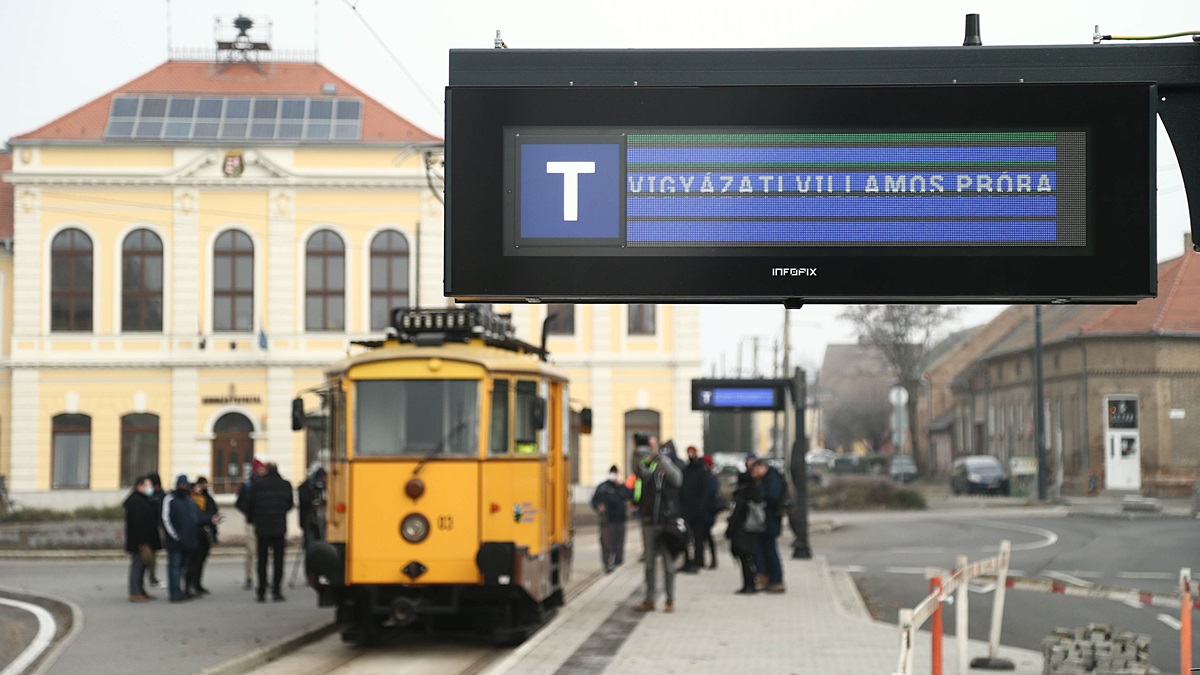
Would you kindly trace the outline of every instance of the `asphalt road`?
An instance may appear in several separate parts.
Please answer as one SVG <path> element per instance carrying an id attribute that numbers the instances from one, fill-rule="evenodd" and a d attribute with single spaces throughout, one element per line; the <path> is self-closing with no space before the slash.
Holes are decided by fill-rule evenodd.
<path id="1" fill-rule="evenodd" d="M 990 509 L 910 513 L 848 514 L 841 517 L 843 528 L 813 537 L 815 553 L 826 556 L 831 564 L 849 567 L 877 618 L 895 623 L 900 608 L 911 608 L 930 592 L 924 569 L 930 566 L 952 568 L 959 553 L 974 561 L 996 555 L 1001 539 L 1012 541 L 1011 575 L 1140 590 L 1165 594 L 1177 592 L 1180 568 L 1200 569 L 1200 521 L 1182 518 L 1129 520 L 1111 518 L 1069 517 L 1052 509 Z M 1150 636 L 1152 663 L 1165 672 L 1178 672 L 1180 635 L 1177 622 L 1179 611 L 1153 606 L 1132 606 L 1122 602 L 1016 590 L 1007 591 L 1001 635 L 1002 644 L 1041 651 L 1041 641 L 1057 627 L 1075 628 L 1098 622 Z M 986 641 L 990 625 L 994 591 L 985 584 L 973 584 L 969 599 L 969 637 Z M 953 607 L 949 607 L 944 624 L 948 636 L 954 633 Z M 1192 653 L 1199 653 L 1200 635 L 1192 634 Z"/>

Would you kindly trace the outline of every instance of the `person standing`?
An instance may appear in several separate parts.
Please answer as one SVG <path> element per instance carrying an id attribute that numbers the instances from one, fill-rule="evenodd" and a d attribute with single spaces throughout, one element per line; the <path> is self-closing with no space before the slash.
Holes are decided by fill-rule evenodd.
<path id="1" fill-rule="evenodd" d="M 759 486 L 762 500 L 766 505 L 766 522 L 765 529 L 758 537 L 759 557 L 764 564 L 761 573 L 767 576 L 765 590 L 769 593 L 782 593 L 787 591 L 783 581 L 783 572 L 777 542 L 782 529 L 782 519 L 781 512 L 787 493 L 785 479 L 778 470 L 770 466 L 767 460 L 761 458 L 754 461 L 751 467 L 751 475 Z"/>
<path id="2" fill-rule="evenodd" d="M 165 588 L 165 584 L 161 582 L 156 572 L 157 554 L 163 547 L 162 537 L 163 535 L 161 526 L 159 522 L 163 503 L 166 493 L 163 488 L 160 475 L 156 473 L 151 473 L 147 475 L 152 484 L 153 490 L 150 496 L 151 506 L 155 515 L 155 527 L 150 545 L 150 553 L 146 564 L 149 575 L 149 584 L 155 588 Z"/>
<path id="3" fill-rule="evenodd" d="M 257 570 L 258 584 L 256 590 L 258 602 L 264 602 L 267 588 L 267 555 L 270 550 L 273 566 L 270 588 L 273 601 L 285 601 L 281 589 L 284 572 L 284 552 L 287 527 L 286 514 L 295 505 L 292 484 L 281 477 L 276 463 L 267 463 L 264 475 L 255 482 L 250 492 L 248 517 L 254 524 L 257 547 Z"/>
<path id="4" fill-rule="evenodd" d="M 207 595 L 211 592 L 201 584 L 203 569 L 212 547 L 217 541 L 217 525 L 220 521 L 220 515 L 215 501 L 208 490 L 208 482 L 206 477 L 201 476 L 196 479 L 191 496 L 202 516 L 197 535 L 197 547 L 186 573 L 186 592 L 196 596 Z"/>
<path id="5" fill-rule="evenodd" d="M 713 469 L 713 464 L 712 456 L 706 453 L 702 458 L 706 471 L 706 480 L 708 487 L 706 503 L 705 501 L 703 528 L 698 545 L 702 548 L 707 546 L 711 554 L 709 568 L 715 570 L 718 566 L 718 558 L 712 533 L 717 517 L 722 512 L 728 510 L 728 504 L 721 495 L 720 481 Z"/>
<path id="6" fill-rule="evenodd" d="M 190 495 L 191 487 L 186 475 L 180 475 L 176 478 L 175 489 L 164 497 L 161 517 L 168 557 L 168 585 L 169 601 L 173 603 L 181 602 L 196 597 L 187 591 L 185 575 L 197 546 L 201 522 L 203 517 Z"/>
<path id="7" fill-rule="evenodd" d="M 692 541 L 690 546 L 685 548 L 685 562 L 679 571 L 691 574 L 697 573 L 704 565 L 704 534 L 707 530 L 706 523 L 709 517 L 710 502 L 708 478 L 709 472 L 700 458 L 698 450 L 693 444 L 686 447 L 687 463 L 683 469 L 680 496 L 682 515 L 688 525 Z"/>
<path id="8" fill-rule="evenodd" d="M 144 583 L 148 564 L 153 558 L 152 544 L 157 538 L 158 522 L 150 499 L 154 491 L 153 485 L 148 477 L 138 477 L 133 490 L 123 503 L 125 514 L 125 549 L 130 555 L 130 565 L 128 579 L 129 602 L 144 602 L 155 599 L 146 592 Z"/>
<path id="9" fill-rule="evenodd" d="M 749 471 L 740 472 L 734 496 L 734 506 L 728 520 L 725 535 L 730 541 L 731 551 L 740 564 L 742 577 L 742 587 L 735 592 L 741 594 L 752 594 L 757 592 L 756 583 L 757 569 L 754 562 L 755 554 L 758 548 L 758 533 L 751 532 L 745 527 L 751 502 L 758 500 L 758 486 Z"/>
<path id="10" fill-rule="evenodd" d="M 645 556 L 645 600 L 634 608 L 642 612 L 654 611 L 656 596 L 656 572 L 657 562 L 661 557 L 664 571 L 665 612 L 670 613 L 674 611 L 674 587 L 675 573 L 673 557 L 661 537 L 663 526 L 667 519 L 679 515 L 679 489 L 682 483 L 682 473 L 671 457 L 660 452 L 651 437 L 651 455 L 638 462 L 635 469 L 639 482 L 640 494 L 635 495 L 639 503 Z"/>
<path id="11" fill-rule="evenodd" d="M 254 562 L 257 549 L 255 531 L 249 508 L 249 501 L 253 484 L 266 473 L 266 464 L 261 457 L 255 457 L 252 462 L 251 470 L 239 487 L 234 507 L 243 514 L 245 521 L 244 541 L 245 549 L 244 572 L 244 590 L 250 590 L 253 586 Z"/>
<path id="12" fill-rule="evenodd" d="M 297 489 L 299 524 L 302 532 L 303 542 L 303 553 L 307 553 L 309 544 L 314 541 L 324 540 L 325 514 L 326 505 L 325 496 L 325 484 L 327 473 L 323 467 L 317 467 L 311 474 Z"/>
<path id="13" fill-rule="evenodd" d="M 597 486 L 591 501 L 592 508 L 598 513 L 600 521 L 600 538 L 602 561 L 606 574 L 622 564 L 626 531 L 627 505 L 632 498 L 632 492 L 621 482 L 618 467 L 614 465 L 610 469 L 608 479 Z"/>

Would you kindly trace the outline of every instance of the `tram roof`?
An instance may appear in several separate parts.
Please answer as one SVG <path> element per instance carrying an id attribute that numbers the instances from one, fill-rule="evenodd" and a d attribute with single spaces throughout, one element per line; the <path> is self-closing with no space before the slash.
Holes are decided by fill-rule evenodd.
<path id="1" fill-rule="evenodd" d="M 567 379 L 564 372 L 540 359 L 538 353 L 489 344 L 479 338 L 474 338 L 467 342 L 448 342 L 436 345 L 424 345 L 391 340 L 360 354 L 354 355 L 335 364 L 327 371 L 329 375 L 342 375 L 354 366 L 393 360 L 415 360 L 437 358 L 478 364 L 491 372 L 511 372 L 532 373 L 557 379 Z"/>

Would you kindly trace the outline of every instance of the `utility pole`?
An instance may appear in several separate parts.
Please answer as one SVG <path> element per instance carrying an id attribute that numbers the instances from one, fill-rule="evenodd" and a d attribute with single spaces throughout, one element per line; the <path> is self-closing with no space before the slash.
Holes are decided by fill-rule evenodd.
<path id="1" fill-rule="evenodd" d="M 1035 442 L 1037 462 L 1037 485 L 1039 501 L 1047 501 L 1047 478 L 1045 434 L 1042 327 L 1042 314 L 1040 305 L 1035 305 L 1035 351 L 1034 366 L 1036 383 L 1035 388 Z"/>

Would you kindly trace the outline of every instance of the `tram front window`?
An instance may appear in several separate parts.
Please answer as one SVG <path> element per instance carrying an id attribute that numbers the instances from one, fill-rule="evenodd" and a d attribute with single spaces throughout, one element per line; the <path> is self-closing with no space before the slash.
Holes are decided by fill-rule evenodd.
<path id="1" fill-rule="evenodd" d="M 480 412 L 477 380 L 370 380 L 357 382 L 357 401 L 355 453 L 357 457 L 422 457 L 427 455 L 474 456 L 478 451 L 478 435 Z"/>

